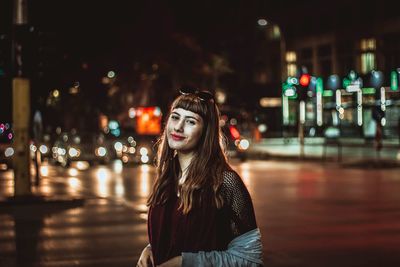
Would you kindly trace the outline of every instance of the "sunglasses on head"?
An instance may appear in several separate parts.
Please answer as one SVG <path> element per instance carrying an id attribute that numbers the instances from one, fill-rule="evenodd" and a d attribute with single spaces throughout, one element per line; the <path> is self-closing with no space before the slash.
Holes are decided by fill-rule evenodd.
<path id="1" fill-rule="evenodd" d="M 213 94 L 208 91 L 199 91 L 198 89 L 191 87 L 183 87 L 178 91 L 183 95 L 187 95 L 192 94 L 196 96 L 201 100 L 204 101 L 214 100 L 214 98 Z"/>

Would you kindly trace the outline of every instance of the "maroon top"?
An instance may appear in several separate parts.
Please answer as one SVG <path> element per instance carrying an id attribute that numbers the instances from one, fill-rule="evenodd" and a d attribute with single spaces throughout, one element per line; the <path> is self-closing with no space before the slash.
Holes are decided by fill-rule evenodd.
<path id="1" fill-rule="evenodd" d="M 150 207 L 148 215 L 148 233 L 154 259 L 156 265 L 160 264 L 184 252 L 212 251 L 213 250 L 225 250 L 230 241 L 237 236 L 257 227 L 255 219 L 253 207 L 250 196 L 240 177 L 234 172 L 226 172 L 221 189 L 221 193 L 224 198 L 224 206 L 220 209 L 207 205 L 191 210 L 188 214 L 184 215 L 181 210 L 178 210 L 179 204 L 179 198 L 175 195 L 171 196 L 165 204 Z"/>

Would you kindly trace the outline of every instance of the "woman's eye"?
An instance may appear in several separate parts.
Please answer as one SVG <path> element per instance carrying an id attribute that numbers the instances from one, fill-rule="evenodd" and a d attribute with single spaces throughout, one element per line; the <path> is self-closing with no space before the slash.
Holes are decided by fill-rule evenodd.
<path id="1" fill-rule="evenodd" d="M 195 121 L 191 120 L 187 120 L 187 123 L 191 125 L 195 125 L 196 124 Z"/>
<path id="2" fill-rule="evenodd" d="M 179 118 L 179 117 L 175 115 L 171 115 L 171 119 L 174 120 L 178 120 Z"/>

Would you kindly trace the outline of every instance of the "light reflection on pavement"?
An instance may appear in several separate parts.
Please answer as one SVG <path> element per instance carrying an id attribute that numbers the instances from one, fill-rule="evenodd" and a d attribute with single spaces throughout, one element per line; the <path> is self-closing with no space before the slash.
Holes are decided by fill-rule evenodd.
<path id="1" fill-rule="evenodd" d="M 234 162 L 233 167 L 243 179 L 253 199 L 258 225 L 261 230 L 267 266 L 377 266 L 400 266 L 400 258 L 396 256 L 400 251 L 400 181 L 398 169 L 379 170 L 343 168 L 339 165 L 308 162 L 270 161 L 249 161 L 245 162 Z M 54 214 L 29 213 L 29 227 L 21 218 L 0 213 L 0 259 L 9 259 L 7 266 L 16 266 L 16 252 L 22 244 L 15 241 L 16 235 L 23 236 L 26 231 L 35 235 L 30 240 L 19 237 L 24 243 L 24 251 L 40 251 L 36 253 L 22 253 L 23 257 L 31 262 L 46 262 L 52 266 L 69 266 L 78 264 L 86 266 L 132 266 L 147 242 L 147 231 L 146 227 L 147 211 L 146 201 L 154 180 L 155 169 L 149 165 L 127 166 L 115 162 L 107 166 L 96 165 L 89 168 L 73 166 L 67 170 L 57 166 L 45 165 L 41 167 L 40 187 L 34 188 L 34 192 L 51 196 L 83 197 L 87 199 L 83 207 L 63 210 Z M 13 196 L 13 176 L 11 171 L 0 172 L 0 196 Z"/>

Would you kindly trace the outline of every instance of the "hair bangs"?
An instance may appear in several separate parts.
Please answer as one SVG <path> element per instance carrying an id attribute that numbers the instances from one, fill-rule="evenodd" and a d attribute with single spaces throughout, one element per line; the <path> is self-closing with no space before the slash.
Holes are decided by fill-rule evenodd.
<path id="1" fill-rule="evenodd" d="M 179 108 L 185 109 L 200 115 L 204 120 L 206 118 L 207 110 L 207 105 L 204 101 L 200 100 L 197 96 L 193 95 L 182 95 L 176 99 L 173 104 L 171 108 L 171 110 Z"/>

